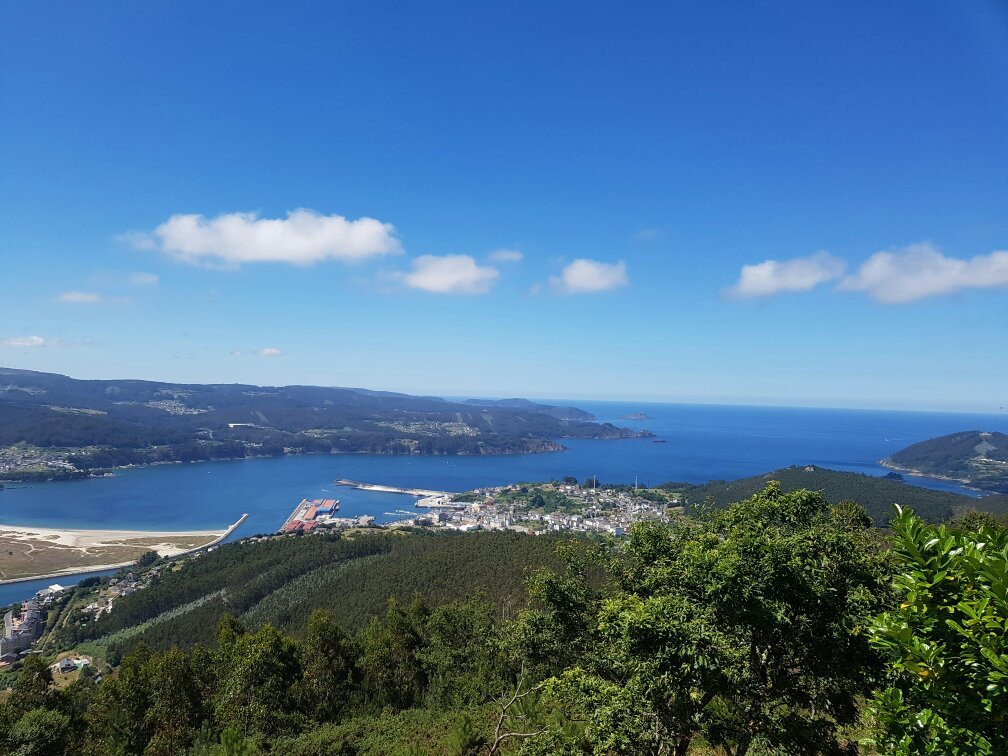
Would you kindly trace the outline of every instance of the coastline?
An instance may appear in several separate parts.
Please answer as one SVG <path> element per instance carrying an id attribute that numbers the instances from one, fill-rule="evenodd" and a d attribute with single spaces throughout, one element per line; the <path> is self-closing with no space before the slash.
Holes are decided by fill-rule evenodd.
<path id="1" fill-rule="evenodd" d="M 116 477 L 114 471 L 151 468 L 174 465 L 198 464 L 214 462 L 232 462 L 236 461 L 278 459 L 289 457 L 316 456 L 365 456 L 442 458 L 501 457 L 516 456 L 526 454 L 550 454 L 567 451 L 568 447 L 554 441 L 549 441 L 540 449 L 519 449 L 476 454 L 462 453 L 450 454 L 444 453 L 416 454 L 408 451 L 398 452 L 372 451 L 337 451 L 325 452 L 313 451 L 293 453 L 252 455 L 191 460 L 172 460 L 129 464 L 75 471 L 66 477 L 54 477 L 42 479 L 32 478 L 0 478 L 0 485 L 8 489 L 12 483 L 21 486 L 43 483 L 53 483 Z M 589 440 L 612 441 L 632 439 L 639 436 L 593 438 Z"/>
<path id="2" fill-rule="evenodd" d="M 27 526 L 14 526 L 0 525 L 0 535 L 12 534 L 20 540 L 37 540 L 84 550 L 102 544 L 107 541 L 188 537 L 207 537 L 212 539 L 198 546 L 181 550 L 169 543 L 151 544 L 150 550 L 155 550 L 163 557 L 175 557 L 188 555 L 212 548 L 225 540 L 246 521 L 249 515 L 245 513 L 223 531 L 170 531 L 62 529 Z M 129 561 L 67 568 L 46 573 L 12 578 L 0 579 L 0 586 L 43 579 L 57 578 L 128 567 L 136 563 L 135 559 Z M 159 549 L 160 545 L 168 548 Z"/>
<path id="3" fill-rule="evenodd" d="M 277 459 L 300 456 L 344 456 L 371 455 L 393 457 L 458 458 L 483 457 L 504 457 L 531 454 L 550 454 L 567 451 L 568 447 L 559 442 L 566 439 L 571 440 L 615 441 L 653 438 L 654 434 L 647 430 L 633 431 L 627 428 L 618 428 L 629 434 L 579 438 L 564 436 L 552 439 L 526 439 L 534 442 L 530 448 L 510 448 L 488 452 L 472 453 L 465 452 L 449 453 L 415 453 L 409 450 L 391 451 L 360 450 L 356 451 L 301 451 L 293 453 L 247 455 L 236 457 L 220 457 L 192 460 L 170 460 L 136 463 L 69 471 L 46 478 L 39 478 L 36 472 L 26 477 L 0 478 L 0 491 L 7 484 L 30 485 L 34 483 L 46 483 L 114 477 L 117 470 L 141 469 L 172 465 L 264 459 Z"/>
<path id="4" fill-rule="evenodd" d="M 997 491 L 977 487 L 973 481 L 966 479 L 951 476 L 925 472 L 912 468 L 908 468 L 900 466 L 887 459 L 879 460 L 879 465 L 889 470 L 914 477 L 925 478 L 940 480 L 956 483 L 971 491 L 987 495 L 997 494 Z"/>

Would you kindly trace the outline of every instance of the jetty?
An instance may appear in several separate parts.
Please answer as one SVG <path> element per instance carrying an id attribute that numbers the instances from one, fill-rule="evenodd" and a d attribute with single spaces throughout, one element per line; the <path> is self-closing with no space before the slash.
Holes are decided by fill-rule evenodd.
<path id="1" fill-rule="evenodd" d="M 208 549 L 218 545 L 223 542 L 233 534 L 249 517 L 249 513 L 243 513 L 237 521 L 228 527 L 226 531 L 220 536 L 209 543 L 185 553 L 193 553 Z"/>
<path id="2" fill-rule="evenodd" d="M 345 479 L 336 479 L 333 484 L 340 486 L 345 486 L 361 490 L 410 495 L 421 497 L 450 497 L 456 492 L 418 488 L 399 487 L 380 484 L 367 483 Z"/>

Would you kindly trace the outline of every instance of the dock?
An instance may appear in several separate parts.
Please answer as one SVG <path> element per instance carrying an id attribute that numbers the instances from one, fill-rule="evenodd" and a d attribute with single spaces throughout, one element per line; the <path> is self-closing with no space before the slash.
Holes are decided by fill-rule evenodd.
<path id="1" fill-rule="evenodd" d="M 320 524 L 324 524 L 333 518 L 334 513 L 340 509 L 340 503 L 338 499 L 316 499 L 312 500 L 302 499 L 295 507 L 278 532 L 286 533 L 301 532 L 308 532 Z"/>
<path id="2" fill-rule="evenodd" d="M 411 495 L 419 497 L 451 497 L 455 492 L 429 489 L 400 487 L 354 481 L 347 479 L 338 479 L 334 481 L 334 485 L 351 487 L 356 489 L 388 493 Z"/>

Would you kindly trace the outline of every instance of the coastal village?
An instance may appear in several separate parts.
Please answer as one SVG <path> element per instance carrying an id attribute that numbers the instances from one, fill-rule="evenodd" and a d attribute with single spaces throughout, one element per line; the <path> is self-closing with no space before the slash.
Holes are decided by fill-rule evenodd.
<path id="1" fill-rule="evenodd" d="M 634 486 L 600 486 L 594 480 L 579 484 L 574 478 L 559 482 L 532 484 L 523 483 L 475 489 L 464 493 L 398 488 L 345 481 L 337 483 L 372 490 L 417 494 L 417 515 L 402 518 L 382 527 L 414 527 L 463 531 L 486 530 L 511 530 L 531 535 L 563 531 L 604 534 L 621 537 L 636 522 L 647 520 L 664 520 L 682 508 L 680 495 L 659 489 L 641 488 Z M 310 532 L 318 528 L 349 528 L 374 526 L 374 517 L 338 517 L 339 500 L 310 500 L 304 499 L 295 508 L 278 532 L 287 534 Z"/>
<path id="2" fill-rule="evenodd" d="M 545 484 L 516 484 L 478 489 L 462 494 L 423 497 L 415 505 L 427 511 L 401 523 L 420 527 L 443 528 L 465 531 L 480 530 L 512 530 L 532 535 L 560 531 L 606 534 L 619 537 L 625 534 L 634 523 L 647 520 L 665 520 L 674 513 L 681 510 L 679 497 L 652 489 L 641 489 L 634 487 L 602 487 L 572 483 L 549 483 Z"/>
<path id="3" fill-rule="evenodd" d="M 28 474 L 36 474 L 41 477 L 58 477 L 62 475 L 78 475 L 79 471 L 68 459 L 68 452 L 64 450 L 42 448 L 22 443 L 0 447 L 0 480 L 14 478 Z"/>
<path id="4" fill-rule="evenodd" d="M 55 583 L 38 591 L 29 599 L 8 609 L 4 616 L 3 630 L 0 636 L 0 672 L 10 667 L 34 649 L 45 634 L 68 609 L 67 603 L 78 593 L 80 615 L 87 621 L 97 620 L 102 614 L 110 613 L 118 600 L 145 588 L 160 576 L 162 567 L 156 566 L 146 570 L 124 571 L 116 576 L 102 580 L 94 579 L 94 585 L 66 586 Z M 53 672 L 63 675 L 93 663 L 89 658 L 77 656 L 59 659 Z"/>
<path id="5" fill-rule="evenodd" d="M 600 486 L 594 481 L 568 480 L 536 484 L 522 483 L 476 489 L 462 493 L 416 489 L 393 489 L 389 487 L 340 481 L 344 485 L 414 494 L 416 514 L 379 526 L 372 516 L 341 517 L 339 499 L 301 499 L 275 535 L 252 536 L 251 541 L 341 529 L 382 528 L 418 528 L 462 531 L 511 530 L 532 536 L 565 531 L 621 537 L 638 521 L 665 521 L 681 509 L 681 497 L 670 491 L 632 486 Z M 38 591 L 32 598 L 8 608 L 0 641 L 0 672 L 44 646 L 47 632 L 71 615 L 75 622 L 92 622 L 113 611 L 119 600 L 140 591 L 157 581 L 165 569 L 179 569 L 183 560 L 196 559 L 215 548 L 211 547 L 178 557 L 180 561 L 154 565 L 147 569 L 123 569 L 117 576 L 86 581 L 80 586 L 68 588 L 56 583 Z M 54 674 L 69 674 L 93 663 L 88 657 L 79 655 L 59 658 Z"/>

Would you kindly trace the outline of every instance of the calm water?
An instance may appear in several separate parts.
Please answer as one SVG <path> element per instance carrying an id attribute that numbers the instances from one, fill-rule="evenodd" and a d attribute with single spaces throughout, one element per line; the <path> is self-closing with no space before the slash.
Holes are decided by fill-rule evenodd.
<path id="1" fill-rule="evenodd" d="M 34 485 L 0 491 L 0 523 L 58 527 L 148 529 L 222 529 L 246 511 L 251 515 L 236 536 L 276 530 L 301 498 L 337 497 L 344 516 L 373 515 L 381 522 L 399 518 L 395 511 L 412 509 L 413 497 L 353 490 L 332 485 L 335 477 L 395 485 L 453 490 L 525 480 L 536 481 L 571 475 L 581 479 L 594 475 L 607 482 L 658 483 L 671 480 L 698 482 L 745 477 L 793 464 L 813 464 L 836 469 L 882 475 L 887 472 L 877 461 L 913 442 L 968 428 L 1008 432 L 1008 413 L 993 415 L 585 402 L 571 402 L 598 415 L 599 419 L 651 431 L 666 443 L 653 443 L 651 439 L 607 441 L 565 441 L 569 451 L 551 454 L 480 457 L 416 457 L 353 455 L 306 456 L 128 469 L 111 478 Z M 0 604 L 37 591 L 28 583 L 0 588 Z M 913 478 L 918 485 L 964 492 L 960 487 L 941 481 Z M 619 415 L 644 411 L 652 419 L 640 422 L 617 420 Z"/>

